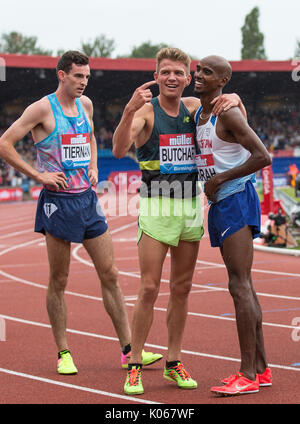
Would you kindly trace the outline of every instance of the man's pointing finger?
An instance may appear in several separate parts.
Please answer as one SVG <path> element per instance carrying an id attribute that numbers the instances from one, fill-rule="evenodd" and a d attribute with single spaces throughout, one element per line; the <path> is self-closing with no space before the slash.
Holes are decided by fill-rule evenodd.
<path id="1" fill-rule="evenodd" d="M 155 82 L 157 81 L 153 80 L 148 82 L 147 82 L 143 84 L 140 88 L 145 89 L 146 89 L 151 86 L 157 83 Z"/>

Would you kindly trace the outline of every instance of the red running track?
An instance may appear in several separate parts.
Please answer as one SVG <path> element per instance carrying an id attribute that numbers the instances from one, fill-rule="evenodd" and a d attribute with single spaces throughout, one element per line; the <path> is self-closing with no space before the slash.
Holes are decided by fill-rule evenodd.
<path id="1" fill-rule="evenodd" d="M 300 288 L 300 275 L 299 258 L 271 253 L 255 251 L 253 270 L 253 281 L 262 306 L 266 352 L 273 373 L 274 383 L 271 388 L 262 388 L 258 394 L 234 397 L 218 397 L 210 392 L 210 387 L 219 384 L 220 379 L 238 370 L 240 356 L 235 323 L 233 303 L 227 289 L 227 275 L 218 250 L 210 247 L 207 235 L 202 240 L 189 303 L 189 312 L 183 344 L 183 363 L 198 382 L 198 389 L 190 391 L 179 390 L 174 384 L 162 378 L 164 360 L 144 369 L 143 375 L 144 395 L 130 398 L 122 393 L 126 372 L 120 368 L 120 347 L 110 320 L 104 309 L 100 287 L 96 274 L 86 253 L 80 244 L 73 244 L 70 276 L 66 294 L 68 313 L 68 338 L 72 353 L 79 372 L 77 376 L 59 376 L 56 372 L 57 354 L 46 311 L 45 299 L 48 276 L 48 267 L 44 237 L 33 232 L 33 227 L 36 203 L 30 202 L 1 205 L 0 210 L 0 339 L 0 404 L 76 404 L 135 405 L 156 403 L 184 405 L 211 404 L 283 404 L 300 403 L 300 327 Z M 120 281 L 125 296 L 130 318 L 139 288 L 139 272 L 136 241 L 136 216 L 110 216 L 108 220 L 113 239 L 116 262 L 120 272 Z M 170 262 L 168 257 L 164 267 L 160 293 L 156 303 L 154 321 L 147 342 L 146 349 L 159 352 L 165 355 L 167 347 L 166 314 L 168 299 L 168 279 Z"/>

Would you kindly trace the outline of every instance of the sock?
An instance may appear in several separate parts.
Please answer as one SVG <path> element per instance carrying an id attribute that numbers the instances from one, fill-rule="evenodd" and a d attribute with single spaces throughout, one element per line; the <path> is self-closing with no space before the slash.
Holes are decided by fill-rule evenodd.
<path id="1" fill-rule="evenodd" d="M 169 361 L 171 362 L 166 361 L 166 368 L 172 368 L 177 366 L 181 361 Z"/>
<path id="2" fill-rule="evenodd" d="M 63 351 L 58 352 L 58 359 L 60 359 L 62 354 L 68 353 L 69 352 L 70 354 L 70 350 L 68 349 L 64 349 L 66 350 L 61 350 Z"/>
<path id="3" fill-rule="evenodd" d="M 126 345 L 126 346 L 122 348 L 122 352 L 125 356 L 126 355 L 131 351 L 131 344 L 130 344 Z"/>
<path id="4" fill-rule="evenodd" d="M 130 371 L 134 365 L 137 369 L 138 368 L 142 369 L 142 364 L 138 363 L 134 363 L 136 364 L 128 364 L 128 371 Z"/>

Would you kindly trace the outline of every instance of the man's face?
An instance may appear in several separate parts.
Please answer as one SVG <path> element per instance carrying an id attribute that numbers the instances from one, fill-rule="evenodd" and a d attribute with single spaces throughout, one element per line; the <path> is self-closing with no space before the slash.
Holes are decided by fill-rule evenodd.
<path id="1" fill-rule="evenodd" d="M 63 71 L 59 71 L 59 77 L 60 81 L 64 84 L 64 88 L 69 95 L 74 98 L 81 97 L 88 83 L 90 76 L 90 69 L 89 65 L 77 65 L 73 63 L 71 69 L 68 74 Z"/>
<path id="2" fill-rule="evenodd" d="M 223 80 L 217 72 L 213 64 L 208 61 L 202 61 L 200 60 L 197 65 L 194 75 L 194 92 L 199 95 L 208 92 L 216 90 L 219 87 L 223 87 Z"/>
<path id="3" fill-rule="evenodd" d="M 187 87 L 191 81 L 191 77 L 187 70 L 186 66 L 183 63 L 167 59 L 163 59 L 160 64 L 158 71 L 154 73 L 154 77 L 160 89 L 160 94 L 169 97 L 175 97 L 173 98 L 181 97 L 185 87 Z"/>

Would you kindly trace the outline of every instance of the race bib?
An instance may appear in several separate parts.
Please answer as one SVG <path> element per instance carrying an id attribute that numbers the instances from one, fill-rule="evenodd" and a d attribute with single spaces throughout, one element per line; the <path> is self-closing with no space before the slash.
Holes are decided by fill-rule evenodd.
<path id="1" fill-rule="evenodd" d="M 73 169 L 85 167 L 89 165 L 91 157 L 90 139 L 88 133 L 83 134 L 63 134 L 61 137 L 61 146 L 62 166 L 66 169 Z"/>
<path id="2" fill-rule="evenodd" d="M 215 175 L 216 173 L 213 156 L 213 154 L 197 154 L 196 156 L 195 154 L 195 159 L 197 166 L 200 181 L 204 182 L 208 181 L 211 177 Z"/>
<path id="3" fill-rule="evenodd" d="M 195 161 L 194 133 L 189 134 L 161 134 L 159 137 L 160 159 L 160 172 L 163 174 L 167 174 L 186 173 L 197 172 L 197 167 Z"/>

